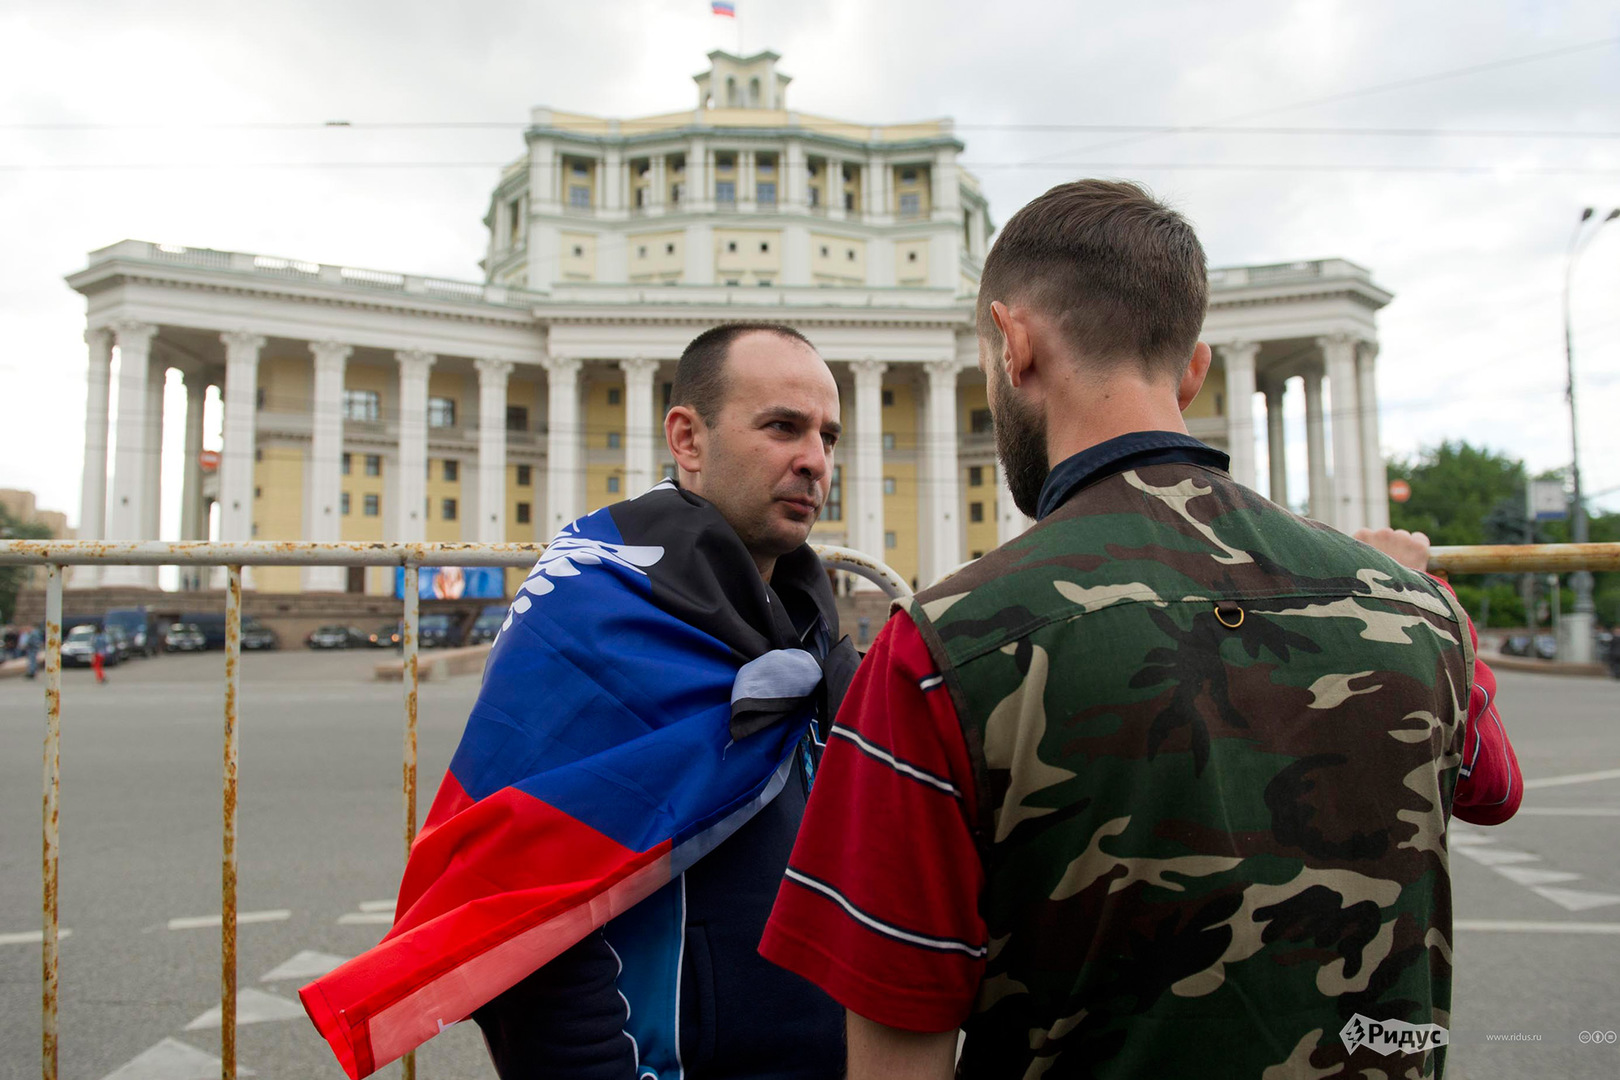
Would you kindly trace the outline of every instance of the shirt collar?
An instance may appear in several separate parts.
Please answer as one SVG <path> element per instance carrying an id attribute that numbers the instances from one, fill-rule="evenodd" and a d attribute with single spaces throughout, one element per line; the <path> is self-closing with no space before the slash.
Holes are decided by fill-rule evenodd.
<path id="1" fill-rule="evenodd" d="M 1229 455 L 1185 434 L 1166 431 L 1141 431 L 1118 436 L 1088 448 L 1067 458 L 1051 469 L 1040 493 L 1037 509 L 1037 520 L 1043 519 L 1062 505 L 1082 487 L 1127 469 L 1153 464 L 1181 462 L 1210 466 L 1226 472 L 1229 468 Z"/>

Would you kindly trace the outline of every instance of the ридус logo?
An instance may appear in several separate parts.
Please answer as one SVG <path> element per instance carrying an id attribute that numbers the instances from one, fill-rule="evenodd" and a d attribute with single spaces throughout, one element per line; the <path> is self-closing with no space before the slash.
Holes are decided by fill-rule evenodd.
<path id="1" fill-rule="evenodd" d="M 1365 1046 L 1385 1056 L 1395 1053 L 1423 1053 L 1450 1042 L 1447 1029 L 1435 1024 L 1415 1024 L 1393 1020 L 1374 1020 L 1356 1013 L 1340 1032 L 1341 1039 L 1351 1055 L 1360 1047 Z"/>

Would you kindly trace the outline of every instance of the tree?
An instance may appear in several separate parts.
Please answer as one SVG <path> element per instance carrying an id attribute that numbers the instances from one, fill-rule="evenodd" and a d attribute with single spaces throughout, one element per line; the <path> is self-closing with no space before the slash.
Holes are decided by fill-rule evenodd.
<path id="1" fill-rule="evenodd" d="M 1524 508 L 1525 470 L 1522 462 L 1462 441 L 1446 442 L 1420 452 L 1415 460 L 1397 459 L 1389 463 L 1389 477 L 1408 481 L 1412 493 L 1409 501 L 1391 505 L 1391 526 L 1425 532 L 1436 546 L 1524 542 Z"/>
<path id="2" fill-rule="evenodd" d="M 8 622 L 15 612 L 17 595 L 27 582 L 33 568 L 29 566 L 0 566 L 0 623 Z M 0 539 L 50 539 L 53 535 L 48 527 L 40 523 L 24 522 L 11 515 L 4 505 L 0 503 Z"/>

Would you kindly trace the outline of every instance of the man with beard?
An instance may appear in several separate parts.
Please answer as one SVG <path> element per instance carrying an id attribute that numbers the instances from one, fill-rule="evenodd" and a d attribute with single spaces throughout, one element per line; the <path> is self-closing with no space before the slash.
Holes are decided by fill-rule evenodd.
<path id="1" fill-rule="evenodd" d="M 1427 539 L 1386 530 L 1361 543 L 1267 501 L 1230 479 L 1227 455 L 1188 436 L 1181 414 L 1202 388 L 1212 353 L 1199 339 L 1208 296 L 1204 253 L 1188 222 L 1133 184 L 1087 181 L 1058 186 L 1013 216 L 986 260 L 978 301 L 979 344 L 1000 455 L 1016 505 L 1038 521 L 1027 533 L 895 608 L 847 697 L 760 951 L 845 1004 L 851 1080 L 949 1078 L 963 1028 L 959 1077 L 1291 1077 L 1439 1072 L 1450 1005 L 1451 909 L 1445 830 L 1451 814 L 1495 824 L 1514 813 L 1523 788 L 1469 620 L 1446 587 L 1422 573 Z"/>

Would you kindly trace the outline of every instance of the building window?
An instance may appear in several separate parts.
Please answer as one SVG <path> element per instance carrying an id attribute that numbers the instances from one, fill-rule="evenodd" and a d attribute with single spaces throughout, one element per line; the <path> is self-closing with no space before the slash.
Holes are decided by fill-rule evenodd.
<path id="1" fill-rule="evenodd" d="M 844 194 L 844 209 L 848 212 L 853 212 L 855 209 L 855 193 L 847 190 Z"/>
<path id="2" fill-rule="evenodd" d="M 527 502 L 517 502 L 515 508 L 515 516 L 517 524 L 529 524 L 531 521 L 531 504 Z"/>
<path id="3" fill-rule="evenodd" d="M 899 197 L 899 209 L 902 217 L 915 217 L 920 215 L 920 193 L 902 193 Z"/>
<path id="4" fill-rule="evenodd" d="M 372 493 L 370 494 L 365 494 L 363 500 L 363 515 L 373 517 L 379 516 L 380 512 L 380 495 Z"/>
<path id="5" fill-rule="evenodd" d="M 972 523 L 982 523 L 984 520 L 984 504 L 978 501 L 969 503 L 969 521 Z"/>
<path id="6" fill-rule="evenodd" d="M 970 412 L 970 434 L 986 434 L 993 431 L 993 422 L 991 412 L 987 407 L 983 409 L 975 409 Z"/>
<path id="7" fill-rule="evenodd" d="M 891 451 L 896 449 L 895 434 L 886 432 L 882 434 L 881 441 L 882 449 L 886 451 Z"/>
<path id="8" fill-rule="evenodd" d="M 266 388 L 263 386 L 257 386 L 255 393 L 255 406 L 256 410 L 263 410 L 266 402 Z"/>
<path id="9" fill-rule="evenodd" d="M 348 421 L 377 422 L 380 418 L 380 396 L 377 391 L 344 389 L 343 394 L 343 418 Z"/>
<path id="10" fill-rule="evenodd" d="M 365 475 L 375 477 L 380 476 L 381 459 L 379 454 L 367 454 L 365 460 Z"/>
<path id="11" fill-rule="evenodd" d="M 532 466 L 527 464 L 521 464 L 516 466 L 516 485 L 524 487 L 532 486 Z"/>
<path id="12" fill-rule="evenodd" d="M 617 406 L 621 404 L 621 388 L 608 388 L 606 394 L 606 403 L 610 406 Z"/>
<path id="13" fill-rule="evenodd" d="M 737 243 L 734 241 L 727 241 L 727 253 L 737 253 Z"/>
<path id="14" fill-rule="evenodd" d="M 772 285 L 772 280 L 768 278 L 759 278 L 757 281 L 757 285 L 764 287 L 768 287 Z"/>
<path id="15" fill-rule="evenodd" d="M 830 482 L 828 494 L 821 517 L 826 521 L 833 522 L 842 520 L 842 466 L 834 466 Z"/>
<path id="16" fill-rule="evenodd" d="M 443 462 L 443 479 L 447 482 L 458 482 L 459 478 L 459 461 L 455 459 L 445 459 Z"/>
<path id="17" fill-rule="evenodd" d="M 734 181 L 716 181 L 716 202 L 724 204 L 734 204 L 736 200 L 736 185 Z"/>
<path id="18" fill-rule="evenodd" d="M 254 491 L 254 498 L 257 500 L 262 498 L 262 487 L 258 486 L 255 486 Z"/>
<path id="19" fill-rule="evenodd" d="M 456 399 L 441 397 L 429 397 L 427 412 L 427 423 L 430 428 L 439 428 L 452 427 L 456 425 Z"/>
<path id="20" fill-rule="evenodd" d="M 522 198 L 511 201 L 508 208 L 509 236 L 509 245 L 514 245 L 521 239 L 523 222 L 522 211 Z"/>
<path id="21" fill-rule="evenodd" d="M 678 182 L 671 185 L 670 192 L 670 202 L 672 206 L 679 206 L 682 202 L 684 190 L 684 184 Z M 673 245 L 671 245 L 671 254 L 673 251 Z"/>
<path id="22" fill-rule="evenodd" d="M 671 404 L 673 386 L 672 382 L 664 382 L 661 389 L 662 403 L 663 410 L 667 412 Z"/>
<path id="23" fill-rule="evenodd" d="M 809 201 L 809 206 L 813 208 L 821 207 L 821 193 L 819 188 L 813 187 L 808 189 Z M 823 254 L 827 253 L 824 247 Z"/>
<path id="24" fill-rule="evenodd" d="M 756 184 L 756 198 L 759 203 L 774 206 L 777 200 L 777 186 L 775 182 L 769 182 L 761 181 Z"/>
<path id="25" fill-rule="evenodd" d="M 637 252 L 637 257 L 644 260 L 647 256 L 647 247 L 644 245 L 638 245 Z"/>
<path id="26" fill-rule="evenodd" d="M 343 516 L 349 516 L 351 512 L 351 497 L 349 492 L 340 492 L 340 514 Z"/>
<path id="27" fill-rule="evenodd" d="M 913 263 L 917 262 L 917 252 L 913 250 L 907 252 L 907 261 Z"/>
<path id="28" fill-rule="evenodd" d="M 847 249 L 847 261 L 856 261 L 856 253 L 855 249 Z"/>
<path id="29" fill-rule="evenodd" d="M 740 279 L 726 279 L 724 283 L 726 286 L 733 287 L 740 285 Z"/>
<path id="30" fill-rule="evenodd" d="M 895 495 L 897 492 L 897 482 L 895 477 L 889 476 L 885 476 L 882 482 L 883 495 Z"/>
<path id="31" fill-rule="evenodd" d="M 506 410 L 506 431 L 523 432 L 527 431 L 529 416 L 527 407 L 519 405 L 507 405 Z"/>
<path id="32" fill-rule="evenodd" d="M 892 407 L 895 402 L 894 391 L 890 389 L 883 389 L 881 392 L 881 402 L 883 407 Z"/>
<path id="33" fill-rule="evenodd" d="M 453 521 L 457 520 L 457 499 L 447 497 L 442 499 L 441 507 L 442 511 L 442 519 L 446 521 Z"/>
<path id="34" fill-rule="evenodd" d="M 716 154 L 715 159 L 716 168 L 719 170 L 728 170 L 735 167 L 735 154 L 722 152 Z"/>
<path id="35" fill-rule="evenodd" d="M 971 487 L 978 487 L 983 485 L 983 466 L 970 466 L 968 469 L 968 485 Z"/>
<path id="36" fill-rule="evenodd" d="M 760 241 L 760 253 L 769 253 L 770 249 L 770 245 L 768 241 Z"/>
<path id="37" fill-rule="evenodd" d="M 348 452 L 344 452 L 341 456 L 341 466 L 340 468 L 341 474 L 346 476 L 351 474 L 352 461 L 351 460 L 352 455 Z"/>
<path id="38" fill-rule="evenodd" d="M 620 449 L 622 444 L 621 432 L 614 431 L 606 433 L 606 445 L 608 449 Z"/>
<path id="39" fill-rule="evenodd" d="M 572 249 L 572 255 L 577 258 L 582 258 L 584 253 L 582 245 L 574 245 Z"/>
<path id="40" fill-rule="evenodd" d="M 892 550 L 897 548 L 897 534 L 893 531 L 886 531 L 884 535 L 884 545 L 886 549 Z"/>
<path id="41" fill-rule="evenodd" d="M 900 178 L 902 183 L 914 183 L 917 179 L 917 172 L 915 168 L 902 168 Z"/>
<path id="42" fill-rule="evenodd" d="M 620 493 L 621 487 L 621 478 L 616 475 L 609 475 L 606 479 L 606 491 L 610 494 L 616 494 Z"/>
<path id="43" fill-rule="evenodd" d="M 830 252 L 828 245 L 822 245 L 820 248 L 820 255 L 824 258 L 829 256 Z M 811 205 L 815 205 L 813 201 Z"/>
<path id="44" fill-rule="evenodd" d="M 666 254 L 671 255 L 675 254 L 676 246 L 673 242 L 666 243 Z"/>
<path id="45" fill-rule="evenodd" d="M 262 447 L 255 447 L 255 462 L 262 462 L 264 458 L 264 451 Z"/>
<path id="46" fill-rule="evenodd" d="M 256 521 L 252 523 L 251 534 L 252 538 L 257 538 L 259 535 L 259 523 Z"/>
<path id="47" fill-rule="evenodd" d="M 578 160 L 571 162 L 571 171 L 574 176 L 583 177 L 588 175 L 588 168 L 585 162 Z"/>
<path id="48" fill-rule="evenodd" d="M 976 550 L 970 553 L 970 559 L 975 560 L 982 558 L 985 552 Z"/>
<path id="49" fill-rule="evenodd" d="M 570 184 L 568 200 L 570 207 L 576 209 L 589 209 L 591 205 L 591 192 L 588 187 Z"/>

